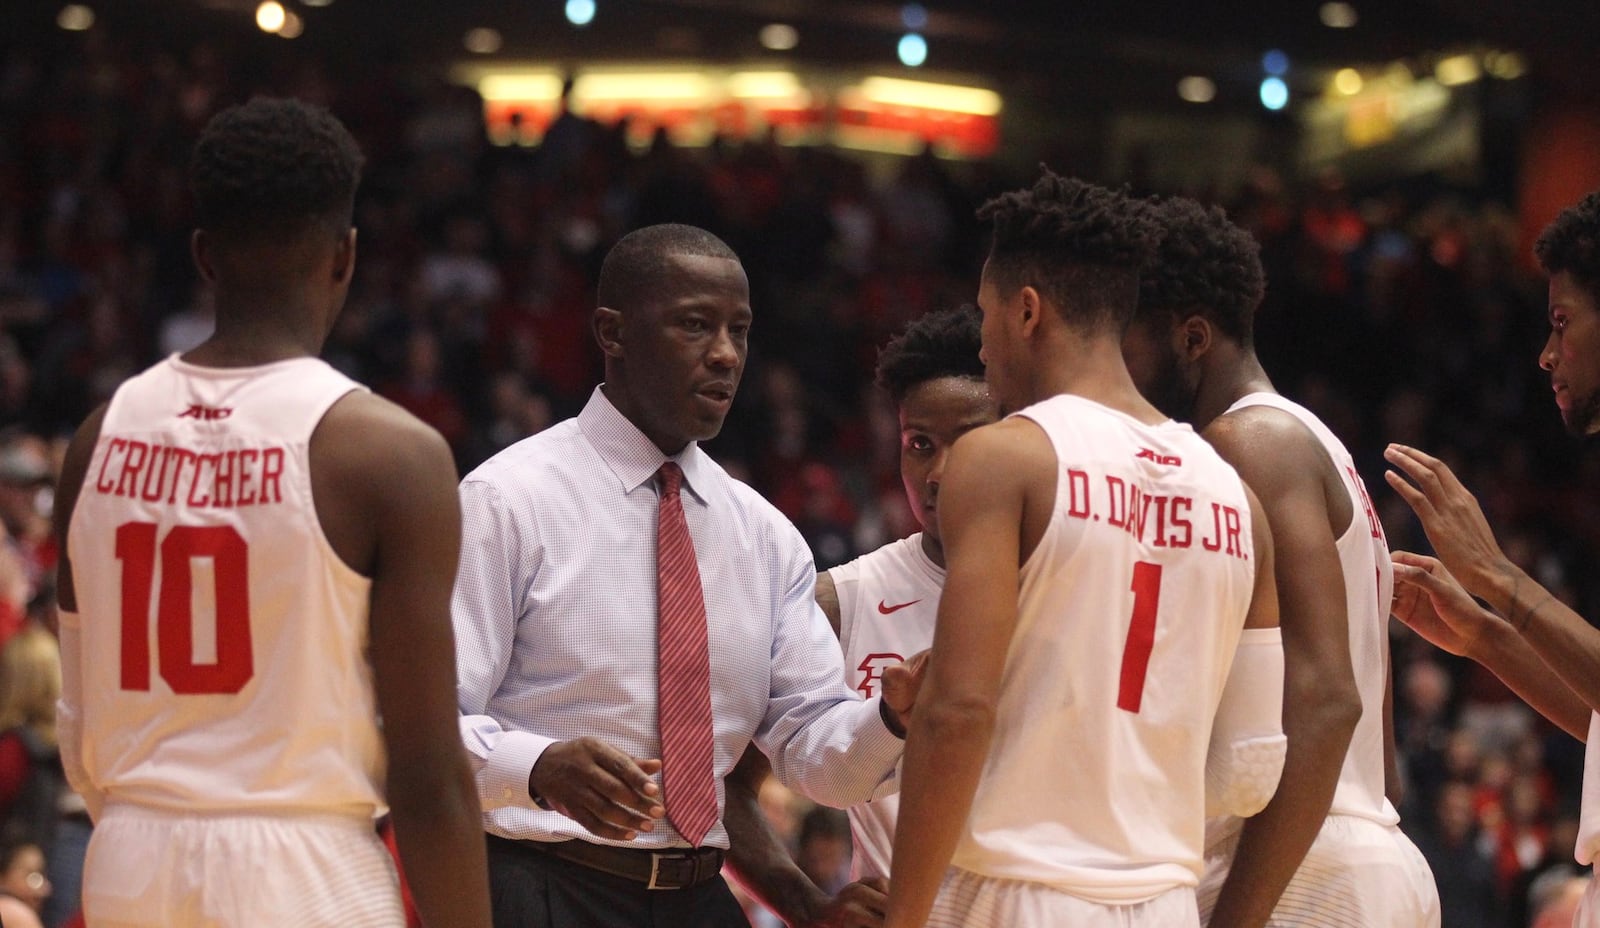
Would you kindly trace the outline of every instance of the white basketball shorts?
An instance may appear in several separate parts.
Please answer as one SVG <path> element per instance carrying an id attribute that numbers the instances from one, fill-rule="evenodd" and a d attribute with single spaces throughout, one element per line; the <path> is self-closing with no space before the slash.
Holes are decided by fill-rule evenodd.
<path id="1" fill-rule="evenodd" d="M 390 855 L 369 822 L 339 816 L 178 814 L 124 804 L 112 804 L 94 828 L 85 864 L 82 899 L 87 924 L 99 928 L 238 928 L 269 925 L 308 928 L 405 928 L 396 872 Z"/>
<path id="2" fill-rule="evenodd" d="M 947 873 L 927 924 L 928 928 L 1148 928 L 1198 928 L 1200 923 L 1193 888 L 1186 886 L 1170 890 L 1144 902 L 1127 905 L 1106 905 L 1089 901 L 1044 884 L 1027 881 L 995 879 L 952 867 Z"/>
<path id="3" fill-rule="evenodd" d="M 1330 815 L 1282 896 L 1268 922 L 1268 928 L 1439 928 L 1441 919 L 1437 888 L 1430 869 L 1419 850 L 1399 828 L 1348 815 Z M 1203 923 L 1208 923 L 1237 846 L 1237 833 L 1207 852 L 1204 871 L 1197 893 Z"/>

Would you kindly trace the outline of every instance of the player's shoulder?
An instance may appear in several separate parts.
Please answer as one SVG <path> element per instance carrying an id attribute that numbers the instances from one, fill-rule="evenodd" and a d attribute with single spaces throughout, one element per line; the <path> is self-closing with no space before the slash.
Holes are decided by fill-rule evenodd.
<path id="1" fill-rule="evenodd" d="M 910 573 L 913 559 L 920 547 L 922 534 L 918 532 L 906 538 L 893 541 L 844 563 L 824 571 L 835 584 L 846 584 L 855 582 L 868 573 L 888 574 L 892 575 Z"/>
<path id="2" fill-rule="evenodd" d="M 1052 443 L 1043 423 L 1025 414 L 1017 414 L 971 430 L 960 437 L 953 446 L 970 469 L 1005 465 L 1013 468 L 1046 465 L 1053 467 L 1055 460 Z M 1003 477 L 1004 473 L 996 473 L 995 477 Z"/>
<path id="3" fill-rule="evenodd" d="M 449 445 L 436 430 L 391 401 L 364 390 L 350 390 L 332 404 L 313 430 L 309 446 L 309 461 L 317 493 L 327 490 L 369 499 L 395 499 L 444 486 L 454 488 L 456 480 L 454 457 Z"/>
<path id="4" fill-rule="evenodd" d="M 1252 486 L 1262 483 L 1281 483 L 1310 479 L 1331 470 L 1334 466 L 1329 450 L 1320 437 L 1298 416 L 1278 406 L 1252 405 L 1225 413 L 1206 426 L 1202 434 L 1224 459 L 1239 471 Z"/>
<path id="5" fill-rule="evenodd" d="M 410 455 L 449 453 L 448 445 L 437 431 L 393 401 L 363 389 L 351 389 L 332 404 L 324 414 L 313 437 L 314 442 L 319 438 L 336 442 L 340 446 L 348 444 L 359 445 L 351 451 L 388 459 L 403 458 Z"/>

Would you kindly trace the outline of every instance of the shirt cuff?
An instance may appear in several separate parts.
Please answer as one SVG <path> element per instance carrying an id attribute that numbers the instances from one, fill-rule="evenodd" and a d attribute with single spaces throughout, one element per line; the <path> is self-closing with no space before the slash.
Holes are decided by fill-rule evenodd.
<path id="1" fill-rule="evenodd" d="M 861 758 L 872 758 L 874 762 L 880 763 L 883 774 L 879 784 L 898 780 L 898 766 L 904 750 L 905 741 L 889 730 L 880 712 L 879 706 L 872 706 L 871 713 L 872 721 L 858 732 L 855 750 Z M 875 696 L 871 699 L 881 702 L 881 696 Z"/>
<path id="2" fill-rule="evenodd" d="M 533 767 L 548 747 L 555 743 L 555 739 L 521 731 L 505 731 L 498 740 L 493 751 L 486 757 L 480 798 L 485 810 L 510 806 L 529 808 L 538 808 L 529 791 L 529 780 Z"/>

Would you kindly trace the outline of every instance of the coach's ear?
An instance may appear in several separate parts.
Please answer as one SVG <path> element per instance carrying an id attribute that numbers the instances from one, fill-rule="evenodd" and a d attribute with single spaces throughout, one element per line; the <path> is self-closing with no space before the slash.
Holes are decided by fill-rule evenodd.
<path id="1" fill-rule="evenodd" d="M 1187 317 L 1174 329 L 1175 348 L 1179 356 L 1190 362 L 1196 361 L 1210 351 L 1213 345 L 1214 331 L 1210 322 L 1201 315 L 1196 314 Z"/>
<path id="2" fill-rule="evenodd" d="M 601 306 L 596 308 L 592 321 L 595 337 L 604 355 L 608 358 L 621 358 L 623 354 L 623 323 L 621 311 Z"/>

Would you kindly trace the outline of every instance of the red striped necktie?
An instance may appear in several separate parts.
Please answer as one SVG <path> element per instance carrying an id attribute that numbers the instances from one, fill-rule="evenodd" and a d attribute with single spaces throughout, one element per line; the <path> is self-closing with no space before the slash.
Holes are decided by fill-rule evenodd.
<path id="1" fill-rule="evenodd" d="M 698 848 L 718 818 L 713 766 L 713 732 L 710 702 L 710 679 L 705 606 L 695 551 L 684 517 L 680 493 L 683 474 L 678 464 L 668 461 L 659 470 L 660 491 L 658 517 L 658 719 L 663 767 L 664 803 L 668 818 L 681 836 Z"/>

